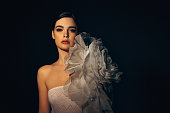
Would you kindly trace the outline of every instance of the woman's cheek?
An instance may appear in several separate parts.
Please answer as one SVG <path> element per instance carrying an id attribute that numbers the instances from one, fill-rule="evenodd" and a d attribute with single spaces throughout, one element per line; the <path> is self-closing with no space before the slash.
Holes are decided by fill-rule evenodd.
<path id="1" fill-rule="evenodd" d="M 71 41 L 71 45 L 73 48 L 74 44 L 74 41 L 75 37 L 73 37 Z"/>

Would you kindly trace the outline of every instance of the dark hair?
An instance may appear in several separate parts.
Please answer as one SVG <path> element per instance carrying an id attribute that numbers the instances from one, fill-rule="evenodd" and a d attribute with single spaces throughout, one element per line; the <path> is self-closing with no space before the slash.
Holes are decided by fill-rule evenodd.
<path id="1" fill-rule="evenodd" d="M 60 16 L 55 17 L 57 16 L 53 17 L 52 28 L 52 30 L 54 30 L 56 22 L 57 21 L 62 18 L 67 17 L 69 17 L 73 19 L 76 25 L 77 26 L 78 26 L 77 21 L 75 17 L 72 13 L 68 12 L 64 12 L 60 14 L 58 15 Z"/>

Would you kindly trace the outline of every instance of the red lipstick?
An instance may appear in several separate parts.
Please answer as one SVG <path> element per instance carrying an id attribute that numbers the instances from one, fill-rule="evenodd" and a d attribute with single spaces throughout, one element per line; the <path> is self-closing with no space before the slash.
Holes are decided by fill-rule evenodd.
<path id="1" fill-rule="evenodd" d="M 67 40 L 64 40 L 60 43 L 67 44 L 71 43 Z"/>

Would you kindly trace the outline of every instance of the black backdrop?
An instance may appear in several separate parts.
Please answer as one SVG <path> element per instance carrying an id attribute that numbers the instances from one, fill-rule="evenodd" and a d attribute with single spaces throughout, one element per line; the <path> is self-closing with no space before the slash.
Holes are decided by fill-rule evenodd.
<path id="1" fill-rule="evenodd" d="M 111 56 L 118 64 L 120 69 L 124 74 L 120 83 L 115 85 L 113 99 L 114 97 L 114 107 L 115 113 L 167 113 L 168 111 L 170 96 L 169 70 L 169 65 L 168 61 L 169 57 L 169 50 L 168 46 L 169 42 L 169 7 L 167 3 L 163 1 L 138 1 L 126 0 L 112 1 L 106 0 L 102 1 L 94 0 L 79 1 L 69 0 L 70 1 L 63 0 L 47 1 L 34 0 L 30 1 L 7 1 L 2 3 L 1 14 L 1 23 L 2 33 L 1 37 L 2 41 L 2 59 L 1 64 L 2 68 L 1 83 L 1 95 L 2 113 L 38 113 L 38 92 L 36 78 L 37 71 L 40 66 L 52 63 L 57 60 L 58 56 L 54 42 L 51 38 L 50 23 L 50 18 L 54 15 L 60 12 L 67 11 L 74 13 L 78 20 L 80 27 L 80 31 L 84 31 L 90 33 L 93 37 L 102 38 L 104 44 L 108 49 Z"/>

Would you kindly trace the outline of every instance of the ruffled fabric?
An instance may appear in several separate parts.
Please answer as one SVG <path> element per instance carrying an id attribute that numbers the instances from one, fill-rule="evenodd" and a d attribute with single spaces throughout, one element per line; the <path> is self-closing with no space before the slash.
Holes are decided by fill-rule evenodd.
<path id="1" fill-rule="evenodd" d="M 74 41 L 75 45 L 74 46 L 69 48 L 69 53 L 65 58 L 65 62 L 66 66 L 65 71 L 67 74 L 71 74 L 69 79 L 64 86 L 64 94 L 68 97 L 73 101 L 75 101 L 78 106 L 82 109 L 83 113 L 113 113 L 111 106 L 112 103 L 106 92 L 107 92 L 109 84 L 113 82 L 118 82 L 120 79 L 120 75 L 124 73 L 120 72 L 119 73 L 118 67 L 116 63 L 112 63 L 112 59 L 111 58 L 108 54 L 108 50 L 102 45 L 102 41 L 93 37 L 90 37 L 89 33 L 83 32 L 76 36 Z"/>

